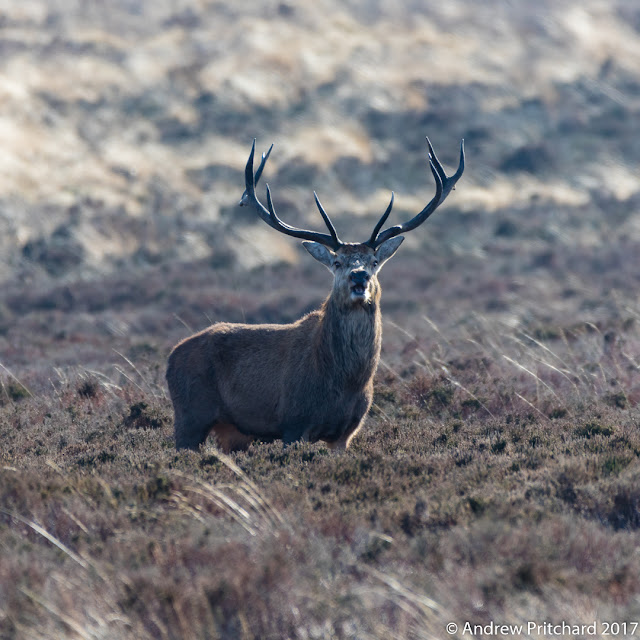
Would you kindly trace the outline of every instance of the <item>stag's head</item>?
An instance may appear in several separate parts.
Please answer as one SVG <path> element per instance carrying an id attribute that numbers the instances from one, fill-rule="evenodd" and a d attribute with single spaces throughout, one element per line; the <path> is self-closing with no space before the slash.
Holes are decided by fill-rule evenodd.
<path id="1" fill-rule="evenodd" d="M 266 188 L 267 207 L 261 204 L 254 192 L 273 146 L 263 155 L 258 170 L 254 173 L 255 139 L 245 170 L 245 191 L 240 202 L 240 206 L 253 205 L 260 217 L 270 226 L 280 232 L 304 240 L 303 245 L 312 256 L 327 267 L 334 275 L 333 297 L 348 305 L 366 305 L 379 299 L 379 287 L 377 275 L 383 264 L 393 256 L 404 239 L 401 233 L 409 232 L 424 222 L 446 198 L 464 172 L 464 146 L 461 142 L 459 164 L 455 175 L 447 176 L 428 139 L 429 164 L 436 183 L 436 194 L 422 211 L 405 223 L 381 230 L 392 210 L 394 199 L 393 192 L 388 207 L 376 225 L 369 239 L 363 243 L 345 243 L 340 240 L 331 221 L 314 191 L 315 202 L 328 229 L 328 234 L 293 227 L 281 221 L 276 214 L 268 184 Z"/>
<path id="2" fill-rule="evenodd" d="M 338 302 L 347 306 L 366 305 L 379 300 L 380 290 L 377 275 L 384 263 L 391 258 L 404 239 L 401 235 L 385 241 L 375 249 L 366 244 L 343 244 L 335 250 L 330 249 L 319 242 L 306 241 L 302 243 L 312 256 L 327 267 L 334 275 L 333 297 Z"/>

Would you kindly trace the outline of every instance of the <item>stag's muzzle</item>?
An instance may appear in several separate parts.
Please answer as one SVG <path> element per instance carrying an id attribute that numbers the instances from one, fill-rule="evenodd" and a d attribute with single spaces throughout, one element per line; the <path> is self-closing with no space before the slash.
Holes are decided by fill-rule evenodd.
<path id="1" fill-rule="evenodd" d="M 353 293 L 360 296 L 365 294 L 369 280 L 370 280 L 370 275 L 364 270 L 357 270 L 350 273 L 349 279 L 351 284 L 351 288 Z"/>

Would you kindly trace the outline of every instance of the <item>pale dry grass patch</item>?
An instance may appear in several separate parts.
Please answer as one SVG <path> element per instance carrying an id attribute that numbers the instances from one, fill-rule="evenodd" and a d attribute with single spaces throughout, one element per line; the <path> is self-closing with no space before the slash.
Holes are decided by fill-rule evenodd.
<path id="1" fill-rule="evenodd" d="M 512 149 L 533 143 L 546 132 L 537 119 L 524 118 L 505 135 L 495 130 L 503 112 L 517 109 L 523 98 L 541 102 L 562 122 L 558 83 L 595 77 L 598 66 L 610 59 L 621 69 L 633 69 L 638 46 L 618 12 L 594 1 L 573 10 L 546 3 L 540 7 L 474 7 L 460 0 L 447 7 L 424 8 L 408 14 L 409 6 L 383 7 L 344 6 L 338 11 L 328 2 L 306 7 L 233 8 L 225 13 L 219 6 L 161 3 L 137 13 L 125 3 L 108 12 L 95 5 L 76 13 L 63 2 L 52 7 L 49 25 L 45 5 L 34 1 L 23 12 L 7 8 L 9 18 L 23 22 L 25 48 L 7 58 L 2 70 L 8 99 L 4 106 L 5 180 L 0 182 L 0 194 L 21 196 L 33 210 L 52 203 L 62 208 L 54 214 L 20 224 L 21 236 L 44 226 L 54 228 L 64 221 L 63 210 L 88 195 L 113 207 L 124 206 L 127 216 L 147 216 L 155 179 L 197 201 L 200 195 L 185 175 L 188 170 L 212 163 L 242 168 L 250 138 L 268 133 L 285 154 L 272 168 L 302 159 L 319 168 L 318 189 L 330 192 L 336 211 L 360 214 L 385 206 L 385 189 L 397 189 L 402 208 L 413 210 L 432 194 L 426 165 L 415 196 L 395 179 L 380 187 L 375 166 L 396 165 L 400 149 L 406 148 L 405 162 L 412 164 L 413 148 L 389 139 L 389 131 L 408 139 L 407 128 L 420 138 L 443 128 L 439 119 L 440 93 L 462 86 L 452 104 L 451 138 L 471 135 L 466 186 L 456 200 L 464 211 L 492 211 L 524 204 L 540 196 L 553 204 L 581 206 L 587 191 L 579 176 L 558 172 L 552 180 L 538 175 L 511 175 L 505 180 L 487 153 L 487 141 Z M 107 232 L 102 249 L 97 235 L 84 244 L 94 267 L 135 254 L 122 234 Z M 349 193 L 349 181 L 340 180 L 338 161 L 346 155 L 372 167 L 370 197 Z M 236 200 L 243 185 L 212 184 L 206 203 L 211 219 Z M 629 92 L 596 79 L 603 92 L 633 108 Z M 614 171 L 613 189 L 622 197 L 632 190 L 627 170 Z M 264 259 L 291 261 L 292 253 L 276 246 Z M 200 230 L 191 245 L 203 256 L 206 240 Z M 608 34 L 596 40 L 587 36 L 596 24 Z M 590 172 L 596 186 L 612 176 Z M 571 67 L 571 77 L 557 76 Z"/>

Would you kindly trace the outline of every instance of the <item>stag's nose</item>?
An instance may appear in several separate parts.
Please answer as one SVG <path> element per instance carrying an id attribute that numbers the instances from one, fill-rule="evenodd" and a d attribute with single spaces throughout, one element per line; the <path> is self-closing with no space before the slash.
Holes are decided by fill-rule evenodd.
<path id="1" fill-rule="evenodd" d="M 370 279 L 370 275 L 364 270 L 355 270 L 350 273 L 350 280 L 353 285 L 366 285 Z"/>

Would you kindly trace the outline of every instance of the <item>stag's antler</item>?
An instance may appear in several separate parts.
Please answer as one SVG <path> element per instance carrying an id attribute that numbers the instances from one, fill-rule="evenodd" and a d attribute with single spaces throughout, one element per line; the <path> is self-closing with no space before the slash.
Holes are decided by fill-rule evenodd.
<path id="1" fill-rule="evenodd" d="M 339 239 L 332 223 L 322 206 L 314 191 L 314 195 L 317 206 L 329 231 L 330 235 L 294 227 L 282 222 L 278 217 L 273 206 L 270 189 L 266 184 L 267 202 L 267 208 L 259 201 L 255 193 L 255 188 L 260 178 L 267 160 L 273 148 L 272 144 L 267 152 L 262 154 L 261 162 L 254 176 L 253 168 L 256 140 L 254 139 L 250 155 L 245 170 L 245 190 L 239 204 L 243 206 L 253 205 L 261 219 L 274 229 L 282 233 L 298 238 L 318 242 L 336 251 L 343 244 Z"/>
<path id="2" fill-rule="evenodd" d="M 390 214 L 393 205 L 394 197 L 392 192 L 390 204 L 376 225 L 370 238 L 365 244 L 374 249 L 387 240 L 400 234 L 414 229 L 423 223 L 437 208 L 446 198 L 461 176 L 464 170 L 464 140 L 461 141 L 460 150 L 460 158 L 458 168 L 454 175 L 448 177 L 438 159 L 428 138 L 427 142 L 429 149 L 429 164 L 436 183 L 436 192 L 433 198 L 423 210 L 410 220 L 402 224 L 391 227 L 379 234 L 380 230 Z"/>

